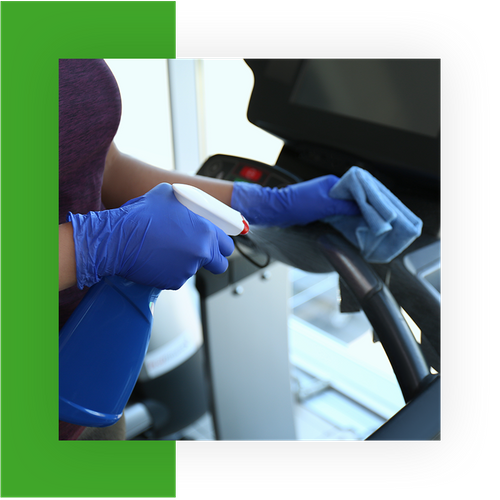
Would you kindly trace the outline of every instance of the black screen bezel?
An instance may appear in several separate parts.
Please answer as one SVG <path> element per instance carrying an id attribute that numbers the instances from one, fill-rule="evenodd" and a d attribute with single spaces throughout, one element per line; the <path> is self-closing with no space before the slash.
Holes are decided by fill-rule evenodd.
<path id="1" fill-rule="evenodd" d="M 435 138 L 383 125 L 377 124 L 292 103 L 291 99 L 297 79 L 305 60 L 249 59 L 245 61 L 254 74 L 255 81 L 247 112 L 248 120 L 255 125 L 280 138 L 287 144 L 300 146 L 304 145 L 324 147 L 350 154 L 366 161 L 410 170 L 440 178 L 440 132 Z M 435 59 L 436 63 L 440 64 L 440 60 Z"/>

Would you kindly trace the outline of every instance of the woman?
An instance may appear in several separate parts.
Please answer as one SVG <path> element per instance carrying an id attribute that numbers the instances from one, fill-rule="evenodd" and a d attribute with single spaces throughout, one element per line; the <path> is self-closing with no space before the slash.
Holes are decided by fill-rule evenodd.
<path id="1" fill-rule="evenodd" d="M 107 275 L 119 275 L 129 280 L 163 289 L 179 289 L 201 266 L 215 273 L 223 273 L 228 265 L 227 258 L 234 250 L 233 240 L 211 223 L 189 211 L 176 200 L 171 187 L 171 183 L 183 183 L 196 186 L 242 213 L 250 224 L 287 226 L 307 223 L 335 214 L 354 215 L 359 211 L 353 202 L 329 198 L 329 192 L 339 178 L 327 176 L 281 189 L 271 189 L 249 184 L 188 175 L 151 166 L 119 151 L 113 142 L 120 121 L 121 101 L 118 86 L 111 72 L 103 60 L 60 60 L 59 75 L 59 106 L 60 122 L 59 145 L 59 258 L 60 329 L 91 286 Z M 60 421 L 60 439 L 124 439 L 123 422 L 105 430 L 90 430 Z"/>

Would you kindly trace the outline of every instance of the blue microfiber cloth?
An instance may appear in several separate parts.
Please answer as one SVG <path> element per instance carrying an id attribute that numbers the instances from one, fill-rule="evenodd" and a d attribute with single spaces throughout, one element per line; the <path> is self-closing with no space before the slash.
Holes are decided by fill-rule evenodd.
<path id="1" fill-rule="evenodd" d="M 416 216 L 395 196 L 381 183 L 368 172 L 358 167 L 352 167 L 342 177 L 331 190 L 329 194 L 332 198 L 354 200 L 360 208 L 361 215 L 355 216 L 336 216 L 328 217 L 325 221 L 329 223 L 361 251 L 361 255 L 370 263 L 388 263 L 406 248 L 421 234 L 423 222 Z"/>

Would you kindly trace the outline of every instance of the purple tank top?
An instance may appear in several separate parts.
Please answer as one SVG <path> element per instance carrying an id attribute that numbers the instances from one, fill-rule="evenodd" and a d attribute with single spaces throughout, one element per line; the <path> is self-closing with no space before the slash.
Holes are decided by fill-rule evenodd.
<path id="1" fill-rule="evenodd" d="M 117 83 L 111 71 L 103 60 L 63 60 L 59 60 L 59 224 L 64 223 L 68 212 L 83 213 L 105 209 L 101 201 L 101 187 L 106 155 L 118 128 L 121 115 L 121 99 Z M 59 327 L 62 327 L 85 294 L 87 289 L 80 290 L 75 286 L 59 292 Z M 84 428 L 60 422 L 60 439 L 75 439 Z"/>

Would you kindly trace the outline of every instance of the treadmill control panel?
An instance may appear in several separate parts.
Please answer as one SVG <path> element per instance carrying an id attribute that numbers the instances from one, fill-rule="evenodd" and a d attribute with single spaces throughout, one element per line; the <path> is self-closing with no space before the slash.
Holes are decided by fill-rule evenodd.
<path id="1" fill-rule="evenodd" d="M 243 182 L 256 183 L 266 187 L 280 187 L 301 181 L 300 179 L 277 166 L 271 166 L 261 162 L 227 155 L 214 155 L 206 160 L 197 173 L 199 175 L 226 180 Z"/>

